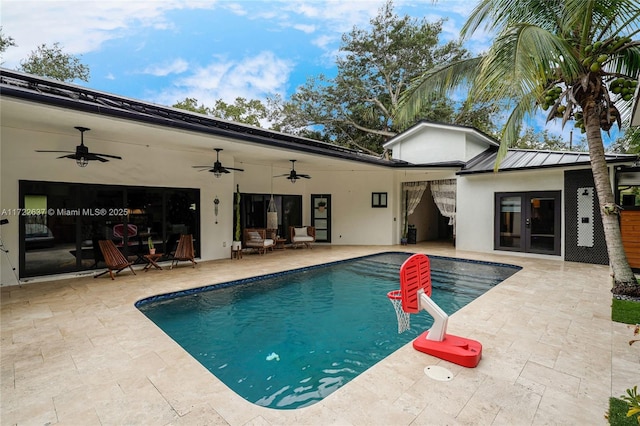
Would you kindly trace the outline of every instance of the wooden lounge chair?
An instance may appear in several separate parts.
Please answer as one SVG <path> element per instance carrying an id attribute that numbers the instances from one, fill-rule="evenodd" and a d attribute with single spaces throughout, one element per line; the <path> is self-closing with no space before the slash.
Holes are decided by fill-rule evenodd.
<path id="1" fill-rule="evenodd" d="M 125 268 L 129 267 L 135 276 L 135 272 L 132 267 L 132 263 L 127 259 L 111 240 L 100 240 L 98 243 L 108 270 L 94 276 L 96 278 L 108 272 L 110 275 L 112 280 L 115 279 L 114 274 L 114 270 L 118 273 Z"/>
<path id="2" fill-rule="evenodd" d="M 191 234 L 185 234 L 181 235 L 174 255 L 172 260 L 171 269 L 180 261 L 188 261 L 192 262 L 194 268 L 197 263 L 195 260 L 195 255 L 194 251 L 193 238 Z"/>
<path id="3" fill-rule="evenodd" d="M 315 242 L 315 226 L 310 226 L 296 227 L 290 226 L 290 238 L 293 248 L 296 248 L 301 245 L 312 249 L 311 243 Z"/>
<path id="4" fill-rule="evenodd" d="M 163 255 L 161 260 L 173 260 L 176 250 L 179 239 L 181 234 L 177 233 L 172 233 L 167 237 L 167 241 L 163 243 Z"/>

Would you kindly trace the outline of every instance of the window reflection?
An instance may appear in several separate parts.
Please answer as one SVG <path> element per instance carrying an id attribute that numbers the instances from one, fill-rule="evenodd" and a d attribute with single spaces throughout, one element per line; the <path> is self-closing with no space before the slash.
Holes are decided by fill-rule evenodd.
<path id="1" fill-rule="evenodd" d="M 149 236 L 156 247 L 163 249 L 173 234 L 188 233 L 194 235 L 196 253 L 199 253 L 199 189 L 152 188 L 44 182 L 20 181 L 21 201 L 26 213 L 35 213 L 21 217 L 20 276 L 25 277 L 81 271 L 105 266 L 97 244 L 100 239 L 111 239 L 133 261 L 140 260 L 140 254 L 147 252 Z"/>

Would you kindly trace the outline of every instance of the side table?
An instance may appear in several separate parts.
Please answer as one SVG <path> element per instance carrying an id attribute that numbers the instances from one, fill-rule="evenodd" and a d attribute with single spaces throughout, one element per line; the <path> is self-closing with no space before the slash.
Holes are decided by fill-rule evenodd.
<path id="1" fill-rule="evenodd" d="M 156 262 L 164 255 L 161 253 L 156 253 L 154 254 L 147 254 L 143 255 L 144 259 L 148 262 L 147 263 L 144 268 L 143 268 L 145 272 L 149 270 L 152 266 L 158 269 L 162 270 L 162 267 Z"/>
<path id="2" fill-rule="evenodd" d="M 275 241 L 275 249 L 283 250 L 287 247 L 285 247 L 286 239 L 282 238 L 276 238 Z"/>
<path id="3" fill-rule="evenodd" d="M 243 254 L 242 249 L 242 248 L 235 250 L 232 247 L 231 249 L 231 259 L 242 259 Z"/>

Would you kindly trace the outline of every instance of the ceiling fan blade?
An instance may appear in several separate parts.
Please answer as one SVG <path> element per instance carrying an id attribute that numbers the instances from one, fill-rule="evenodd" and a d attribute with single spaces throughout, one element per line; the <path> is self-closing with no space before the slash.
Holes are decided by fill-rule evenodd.
<path id="1" fill-rule="evenodd" d="M 111 158 L 116 159 L 122 159 L 122 157 L 114 155 L 105 154 L 95 153 L 90 153 L 90 155 L 93 155 L 98 156 Z"/>
<path id="2" fill-rule="evenodd" d="M 225 169 L 229 170 L 242 171 L 243 173 L 244 169 L 236 168 L 229 167 L 225 167 Z"/>
<path id="3" fill-rule="evenodd" d="M 303 178 L 310 179 L 311 177 L 310 175 L 304 174 L 297 174 L 297 178 Z"/>
<path id="4" fill-rule="evenodd" d="M 192 166 L 194 168 L 212 169 L 212 166 L 194 166 L 196 165 Z"/>
<path id="5" fill-rule="evenodd" d="M 213 168 L 209 170 L 209 171 L 213 173 L 223 173 L 227 174 L 231 172 L 230 171 L 223 168 L 217 169 Z"/>
<path id="6" fill-rule="evenodd" d="M 70 153 L 72 154 L 69 154 L 58 157 L 56 158 L 58 159 L 67 158 L 76 160 L 76 154 L 74 153 Z"/>
<path id="7" fill-rule="evenodd" d="M 74 151 L 69 151 L 51 150 L 35 150 L 35 152 L 39 152 L 56 153 L 74 153 Z"/>
<path id="8" fill-rule="evenodd" d="M 272 177 L 288 177 L 291 175 L 289 174 L 283 174 L 281 175 L 276 175 Z"/>

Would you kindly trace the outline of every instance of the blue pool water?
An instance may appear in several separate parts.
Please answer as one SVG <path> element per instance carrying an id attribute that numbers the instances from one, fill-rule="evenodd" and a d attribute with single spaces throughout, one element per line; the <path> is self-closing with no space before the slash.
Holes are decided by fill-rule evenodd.
<path id="1" fill-rule="evenodd" d="M 386 295 L 390 291 L 399 288 L 399 267 L 411 255 L 406 253 L 385 253 L 325 265 L 154 297 L 139 301 L 136 305 L 139 309 L 210 371 L 244 399 L 259 405 L 279 409 L 292 409 L 316 403 L 429 328 L 433 320 L 425 311 L 411 316 L 411 330 L 398 335 L 396 314 Z M 433 292 L 432 298 L 450 315 L 520 269 L 514 266 L 460 260 L 430 256 L 432 270 Z"/>

